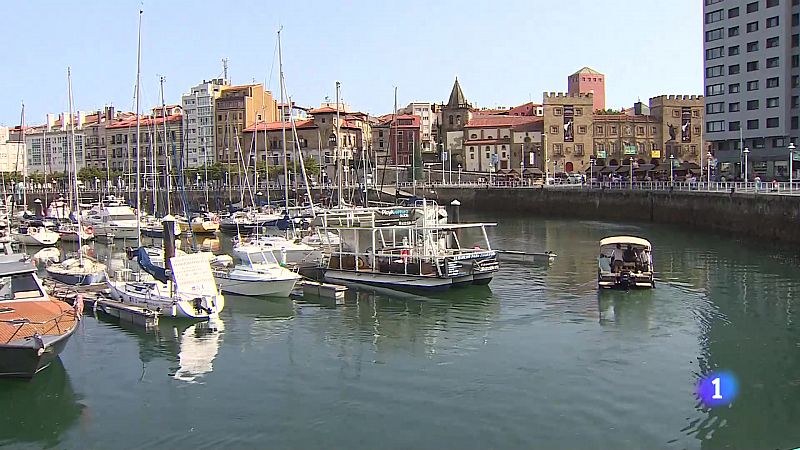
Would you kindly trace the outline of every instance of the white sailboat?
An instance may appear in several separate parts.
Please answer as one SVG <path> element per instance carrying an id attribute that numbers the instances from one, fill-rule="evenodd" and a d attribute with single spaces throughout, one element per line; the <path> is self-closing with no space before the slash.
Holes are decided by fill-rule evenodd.
<path id="1" fill-rule="evenodd" d="M 83 254 L 83 230 L 80 214 L 76 214 L 75 233 L 78 245 L 78 253 L 77 257 L 67 259 L 57 264 L 49 265 L 46 269 L 49 276 L 60 282 L 71 285 L 92 285 L 102 283 L 105 278 L 106 266 L 93 258 Z M 68 67 L 69 104 L 70 114 L 71 166 L 73 179 L 72 184 L 76 206 L 75 210 L 79 209 L 77 205 L 79 196 L 77 178 L 77 161 L 75 145 L 75 135 L 73 115 L 73 103 L 71 79 L 71 72 Z"/>

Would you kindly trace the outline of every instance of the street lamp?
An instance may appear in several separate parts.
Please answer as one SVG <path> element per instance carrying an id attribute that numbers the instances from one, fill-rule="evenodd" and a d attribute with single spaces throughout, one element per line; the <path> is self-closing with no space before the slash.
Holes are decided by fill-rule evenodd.
<path id="1" fill-rule="evenodd" d="M 458 180 L 459 186 L 461 183 L 461 176 L 462 166 L 460 162 L 458 165 Z"/>
<path id="2" fill-rule="evenodd" d="M 674 165 L 674 161 L 675 157 L 674 154 L 670 154 L 670 158 L 669 156 L 670 162 L 670 184 L 672 185 L 674 181 L 673 175 Z"/>
<path id="3" fill-rule="evenodd" d="M 791 141 L 788 147 L 789 153 L 789 187 L 790 191 L 792 190 L 793 178 L 793 166 L 794 154 L 796 147 L 794 143 L 792 142 Z"/>
<path id="4" fill-rule="evenodd" d="M 743 151 L 744 159 L 744 165 L 743 169 L 744 175 L 744 182 L 747 183 L 748 181 L 748 156 L 750 152 L 748 148 L 746 146 Z"/>
<path id="5" fill-rule="evenodd" d="M 596 161 L 596 157 L 593 155 L 589 156 L 590 162 L 590 178 L 589 182 L 590 184 L 590 188 L 593 184 L 594 174 L 594 166 Z"/>

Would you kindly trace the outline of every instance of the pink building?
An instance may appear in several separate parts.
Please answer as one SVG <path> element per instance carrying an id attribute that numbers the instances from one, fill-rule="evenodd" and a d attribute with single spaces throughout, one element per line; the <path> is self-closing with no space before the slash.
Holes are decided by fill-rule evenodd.
<path id="1" fill-rule="evenodd" d="M 584 67 L 568 77 L 568 93 L 571 95 L 593 93 L 593 106 L 595 111 L 605 109 L 605 79 L 604 75 L 588 67 Z"/>

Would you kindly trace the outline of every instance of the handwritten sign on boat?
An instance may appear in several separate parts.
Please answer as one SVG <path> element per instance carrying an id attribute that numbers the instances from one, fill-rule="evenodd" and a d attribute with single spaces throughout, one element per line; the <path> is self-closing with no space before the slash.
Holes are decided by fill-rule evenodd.
<path id="1" fill-rule="evenodd" d="M 213 277 L 208 257 L 199 253 L 178 256 L 171 258 L 172 272 L 179 293 L 190 295 L 215 295 L 218 293 L 216 283 Z"/>

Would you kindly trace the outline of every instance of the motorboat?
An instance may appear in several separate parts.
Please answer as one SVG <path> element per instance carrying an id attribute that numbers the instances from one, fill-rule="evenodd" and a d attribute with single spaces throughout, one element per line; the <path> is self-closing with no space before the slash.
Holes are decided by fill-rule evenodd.
<path id="1" fill-rule="evenodd" d="M 220 221 L 219 217 L 211 213 L 205 212 L 194 216 L 190 221 L 190 225 L 192 233 L 197 234 L 212 234 L 220 229 Z"/>
<path id="2" fill-rule="evenodd" d="M 97 205 L 91 209 L 88 213 L 85 221 L 87 225 L 93 227 L 94 236 L 103 237 L 109 239 L 139 239 L 139 219 L 135 211 L 129 206 L 121 204 L 116 206 L 107 206 Z"/>
<path id="3" fill-rule="evenodd" d="M 0 256 L 0 376 L 30 378 L 47 367 L 57 359 L 77 327 L 81 313 L 82 303 L 74 308 L 66 303 L 52 298 L 48 295 L 36 273 L 36 268 L 20 254 Z"/>
<path id="4" fill-rule="evenodd" d="M 301 239 L 301 243 L 314 247 L 333 246 L 338 246 L 340 242 L 340 238 L 337 234 L 329 232 L 321 233 L 314 230 L 312 233 L 305 236 Z"/>
<path id="5" fill-rule="evenodd" d="M 163 239 L 164 229 L 160 219 L 150 216 L 145 217 L 141 227 L 141 232 L 143 236 L 155 239 Z M 181 235 L 181 228 L 179 221 L 175 220 L 173 227 L 173 235 L 177 237 Z"/>
<path id="6" fill-rule="evenodd" d="M 404 290 L 444 289 L 461 285 L 488 284 L 499 269 L 496 251 L 492 249 L 486 231 L 494 223 L 475 223 L 453 224 L 443 223 L 438 213 L 439 209 L 435 202 L 426 201 L 421 207 L 418 215 L 411 216 L 401 224 L 381 224 L 385 219 L 385 215 L 371 208 L 329 211 L 317 216 L 318 221 L 317 230 L 322 233 L 333 233 L 339 236 L 338 245 L 323 245 L 324 258 L 320 267 L 326 281 L 345 284 L 354 283 Z M 391 223 L 398 223 L 393 218 Z"/>
<path id="7" fill-rule="evenodd" d="M 252 253 L 241 254 L 242 262 L 229 269 L 214 269 L 214 277 L 222 292 L 248 296 L 265 296 L 288 297 L 301 276 L 279 264 L 271 252 L 262 252 L 255 263 L 251 258 Z"/>
<path id="8" fill-rule="evenodd" d="M 64 284 L 75 286 L 86 286 L 102 284 L 105 280 L 106 269 L 106 265 L 99 262 L 95 259 L 85 255 L 69 258 L 59 263 L 49 265 L 45 268 L 48 276 Z"/>
<path id="9" fill-rule="evenodd" d="M 283 216 L 272 211 L 263 212 L 259 210 L 241 210 L 233 213 L 228 217 L 221 219 L 219 228 L 224 231 L 239 232 L 241 233 L 259 230 L 264 227 L 275 225 Z"/>
<path id="10" fill-rule="evenodd" d="M 258 236 L 251 239 L 241 239 L 238 244 L 234 244 L 233 249 L 234 256 L 242 260 L 246 260 L 250 259 L 256 262 L 268 262 L 260 259 L 263 254 L 267 253 L 271 253 L 280 264 L 295 266 L 317 266 L 323 254 L 319 248 L 303 243 L 298 239 L 290 239 L 280 236 L 273 236 Z"/>
<path id="11" fill-rule="evenodd" d="M 30 222 L 22 224 L 15 230 L 11 233 L 13 239 L 20 244 L 27 246 L 51 246 L 56 244 L 60 238 L 60 235 L 44 226 L 41 222 Z"/>
<path id="12" fill-rule="evenodd" d="M 80 241 L 87 241 L 92 240 L 95 238 L 93 226 L 89 225 L 84 226 L 73 223 L 66 223 L 62 222 L 58 228 L 58 233 L 62 241 L 69 242 L 78 242 L 80 237 Z"/>
<path id="13" fill-rule="evenodd" d="M 137 257 L 139 265 L 150 277 L 141 273 L 134 273 L 129 269 L 122 269 L 115 271 L 115 277 L 106 281 L 112 298 L 120 302 L 145 308 L 160 313 L 162 317 L 207 320 L 214 318 L 224 309 L 225 301 L 215 282 L 208 257 L 200 253 L 169 257 L 171 271 L 153 264 L 145 248 L 138 248 Z"/>
<path id="14" fill-rule="evenodd" d="M 601 239 L 598 260 L 598 287 L 603 288 L 619 288 L 623 289 L 640 288 L 655 288 L 654 280 L 651 243 L 647 240 L 639 237 L 627 236 L 613 236 Z"/>

